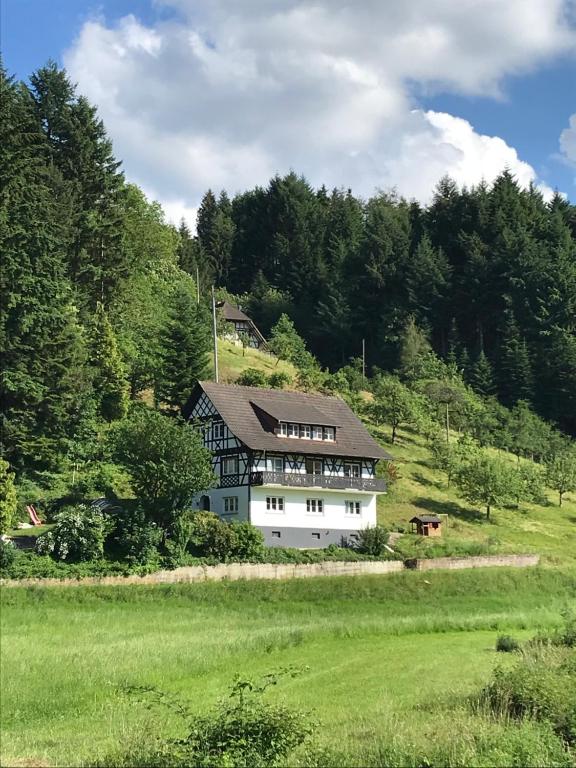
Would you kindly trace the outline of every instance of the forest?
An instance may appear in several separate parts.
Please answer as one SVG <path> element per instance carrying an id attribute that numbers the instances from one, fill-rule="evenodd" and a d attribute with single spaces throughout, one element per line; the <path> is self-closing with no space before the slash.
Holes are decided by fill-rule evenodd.
<path id="1" fill-rule="evenodd" d="M 522 189 L 506 170 L 491 184 L 463 190 L 448 178 L 441 179 L 429 206 L 383 191 L 364 201 L 347 189 L 315 189 L 296 172 L 272 178 L 267 185 L 233 195 L 206 191 L 199 208 L 196 234 L 183 221 L 179 228 L 167 223 L 159 203 L 150 202 L 136 185 L 127 182 L 96 108 L 77 92 L 64 71 L 51 61 L 22 84 L 1 70 L 0 189 L 2 272 L 2 451 L 24 494 L 36 486 L 57 488 L 64 495 L 75 480 L 77 468 L 91 462 L 104 474 L 108 465 L 101 438 L 107 427 L 144 402 L 174 413 L 181 407 L 197 379 L 210 374 L 210 286 L 240 304 L 281 349 L 282 327 L 301 339 L 300 365 L 322 373 L 323 380 L 303 377 L 302 386 L 335 389 L 357 383 L 363 339 L 369 377 L 398 371 L 405 380 L 419 378 L 407 371 L 406 350 L 433 367 L 436 378 L 450 374 L 494 409 L 520 409 L 570 435 L 576 434 L 576 207 L 559 194 L 546 202 L 536 188 Z"/>

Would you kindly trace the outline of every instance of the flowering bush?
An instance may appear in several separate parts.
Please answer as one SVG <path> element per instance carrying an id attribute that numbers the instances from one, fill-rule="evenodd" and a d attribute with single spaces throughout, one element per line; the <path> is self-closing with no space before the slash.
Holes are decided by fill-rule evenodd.
<path id="1" fill-rule="evenodd" d="M 38 537 L 36 544 L 36 552 L 41 555 L 49 555 L 54 559 L 69 562 L 79 562 L 100 559 L 103 555 L 103 547 L 109 523 L 101 512 L 83 505 L 79 505 L 62 510 L 55 518 L 56 523 L 53 529 Z"/>

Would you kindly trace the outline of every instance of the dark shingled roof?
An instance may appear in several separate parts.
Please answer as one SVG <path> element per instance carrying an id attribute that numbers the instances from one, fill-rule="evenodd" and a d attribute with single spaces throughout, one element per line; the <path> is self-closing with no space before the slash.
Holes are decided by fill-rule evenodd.
<path id="1" fill-rule="evenodd" d="M 271 416 L 278 422 L 293 422 L 314 425 L 332 426 L 337 427 L 340 423 L 333 414 L 328 414 L 321 410 L 315 405 L 311 403 L 299 401 L 290 401 L 286 399 L 279 400 L 268 398 L 259 398 L 258 396 L 249 398 L 251 402 Z M 258 390 L 254 392 L 257 394 Z"/>
<path id="2" fill-rule="evenodd" d="M 419 516 L 415 516 L 408 522 L 412 523 L 414 522 L 429 523 L 440 523 L 442 522 L 440 518 L 434 515 L 423 515 Z"/>
<path id="3" fill-rule="evenodd" d="M 198 385 L 184 410 L 185 416 L 189 415 L 202 390 L 206 393 L 234 435 L 252 450 L 265 450 L 286 453 L 298 453 L 339 456 L 358 458 L 393 459 L 370 435 L 364 426 L 344 401 L 334 397 L 273 389 L 264 389 L 203 381 Z M 335 442 L 319 441 L 279 437 L 272 431 L 267 429 L 257 414 L 255 406 L 278 419 L 329 426 L 337 426 Z"/>
<path id="4" fill-rule="evenodd" d="M 248 316 L 238 308 L 232 305 L 228 301 L 218 302 L 218 307 L 221 308 L 224 319 L 228 321 L 243 321 L 252 322 Z"/>

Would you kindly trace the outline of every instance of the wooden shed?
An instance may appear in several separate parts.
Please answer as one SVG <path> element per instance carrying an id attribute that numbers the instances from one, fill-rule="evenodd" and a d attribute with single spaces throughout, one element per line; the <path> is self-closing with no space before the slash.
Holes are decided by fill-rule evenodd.
<path id="1" fill-rule="evenodd" d="M 438 516 L 432 515 L 422 515 L 413 517 L 409 522 L 412 524 L 412 531 L 422 536 L 432 536 L 437 537 L 442 535 L 442 521 Z"/>

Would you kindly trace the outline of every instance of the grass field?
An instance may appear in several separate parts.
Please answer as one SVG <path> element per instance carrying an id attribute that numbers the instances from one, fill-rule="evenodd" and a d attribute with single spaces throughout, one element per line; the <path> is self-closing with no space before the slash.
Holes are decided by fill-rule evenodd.
<path id="1" fill-rule="evenodd" d="M 354 755 L 383 738 L 404 740 L 415 747 L 477 729 L 496 728 L 469 712 L 464 700 L 487 680 L 500 655 L 493 650 L 497 634 L 503 630 L 524 638 L 539 628 L 557 625 L 563 608 L 576 605 L 576 571 L 544 568 L 540 569 L 429 573 L 404 573 L 383 577 L 359 577 L 283 582 L 214 583 L 147 587 L 5 588 L 2 593 L 2 765 L 76 765 L 105 754 L 134 738 L 174 729 L 175 723 L 167 713 L 153 714 L 118 691 L 123 683 L 156 685 L 189 698 L 200 712 L 210 707 L 237 674 L 258 675 L 290 664 L 309 667 L 303 675 L 280 685 L 273 695 L 312 712 L 322 723 L 316 741 L 334 749 L 344 747 Z"/>
<path id="2" fill-rule="evenodd" d="M 274 373 L 282 372 L 287 374 L 292 381 L 296 375 L 296 371 L 293 365 L 284 361 L 277 361 L 276 357 L 247 347 L 245 350 L 229 341 L 218 339 L 219 371 L 221 381 L 233 383 L 246 368 L 253 368 L 261 371 L 268 376 Z"/>

